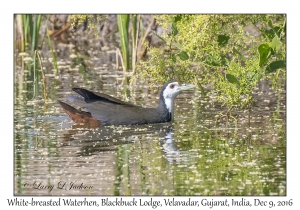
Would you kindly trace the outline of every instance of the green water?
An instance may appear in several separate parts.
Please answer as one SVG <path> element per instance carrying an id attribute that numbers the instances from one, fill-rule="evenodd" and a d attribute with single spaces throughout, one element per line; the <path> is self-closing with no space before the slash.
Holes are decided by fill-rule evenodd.
<path id="1" fill-rule="evenodd" d="M 71 94 L 72 87 L 82 87 L 94 91 L 99 91 L 132 103 L 146 107 L 156 106 L 160 84 L 150 89 L 147 82 L 138 81 L 132 87 L 128 86 L 122 70 L 117 70 L 115 51 L 111 50 L 103 51 L 97 44 L 97 40 L 90 39 L 87 48 L 88 56 L 82 56 L 68 45 L 60 44 L 55 46 L 59 71 L 54 70 L 50 51 L 45 48 L 42 52 L 44 71 L 46 78 L 46 88 L 49 98 L 48 102 L 43 99 L 43 85 L 41 71 L 36 72 L 36 81 L 31 62 L 26 60 L 30 55 L 15 53 L 14 87 L 14 195 L 245 195 L 286 195 L 286 88 L 284 80 L 279 90 L 272 90 L 268 81 L 261 81 L 253 94 L 257 102 L 251 109 L 251 123 L 248 127 L 248 111 L 234 109 L 232 114 L 238 121 L 229 118 L 228 123 L 223 115 L 226 109 L 216 102 L 214 95 L 203 96 L 200 90 L 189 90 L 179 95 L 175 101 L 175 122 L 150 125 L 103 127 L 96 129 L 87 129 L 74 124 L 56 101 L 60 100 L 65 101 L 66 94 Z M 78 39 L 78 46 L 84 46 L 84 40 Z"/>
<path id="2" fill-rule="evenodd" d="M 132 88 L 121 84 L 123 77 L 119 71 L 99 70 L 90 70 L 86 72 L 77 69 L 70 71 L 63 69 L 56 75 L 50 71 L 47 80 L 47 88 L 50 100 L 46 102 L 39 96 L 43 95 L 42 83 L 38 84 L 37 97 L 34 98 L 34 86 L 29 72 L 22 73 L 16 68 L 14 95 L 14 195 L 286 195 L 286 145 L 285 90 L 273 91 L 266 82 L 256 89 L 257 103 L 252 109 L 250 129 L 248 125 L 247 112 L 237 109 L 234 115 L 238 120 L 237 127 L 231 118 L 226 128 L 226 118 L 221 118 L 217 123 L 216 116 L 225 109 L 214 101 L 214 97 L 204 98 L 199 91 L 188 91 L 178 96 L 175 102 L 175 122 L 156 124 L 155 125 L 103 127 L 96 129 L 81 128 L 75 125 L 56 103 L 56 99 L 63 100 L 67 94 L 71 94 L 71 87 L 81 87 L 106 93 L 142 106 L 155 106 L 158 94 L 146 84 L 138 83 Z"/>

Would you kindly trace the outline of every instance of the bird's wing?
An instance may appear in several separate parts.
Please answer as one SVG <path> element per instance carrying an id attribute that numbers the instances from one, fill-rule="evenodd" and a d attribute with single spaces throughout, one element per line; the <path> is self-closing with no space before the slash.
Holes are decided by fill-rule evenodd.
<path id="1" fill-rule="evenodd" d="M 120 105 L 133 106 L 137 106 L 120 100 L 116 98 L 110 96 L 102 93 L 95 93 L 82 88 L 73 88 L 72 90 L 74 91 L 83 97 L 84 97 L 86 103 L 90 103 L 96 101 L 103 101 L 101 102 L 116 104 Z"/>
<path id="2" fill-rule="evenodd" d="M 67 100 L 74 104 L 77 109 L 79 106 L 82 111 L 90 113 L 92 117 L 93 117 L 100 121 L 104 125 L 117 125 L 140 124 L 144 124 L 148 122 L 147 120 L 151 114 L 147 114 L 149 109 L 138 106 L 128 103 L 124 102 L 120 100 L 105 94 L 99 93 L 94 93 L 90 91 L 80 88 L 74 88 L 72 89 L 81 96 L 77 96 L 71 95 L 67 96 Z"/>
<path id="3" fill-rule="evenodd" d="M 143 124 L 147 123 L 147 119 L 148 119 L 147 115 L 144 113 L 148 113 L 146 108 L 135 106 L 134 107 L 120 104 L 114 104 L 114 105 L 100 101 L 96 101 L 91 103 L 86 103 L 86 105 L 82 109 L 90 113 L 91 113 L 92 116 L 101 122 L 101 124 L 108 125 L 118 125 L 139 124 Z"/>

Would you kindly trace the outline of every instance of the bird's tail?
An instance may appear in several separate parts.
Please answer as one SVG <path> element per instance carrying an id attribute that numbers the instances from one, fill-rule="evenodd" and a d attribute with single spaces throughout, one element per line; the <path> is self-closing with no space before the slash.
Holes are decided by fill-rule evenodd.
<path id="1" fill-rule="evenodd" d="M 92 116 L 91 113 L 79 110 L 59 100 L 58 99 L 58 103 L 62 106 L 63 109 L 70 117 L 75 123 L 82 123 L 90 126 L 91 127 L 99 127 L 100 125 L 100 121 L 99 121 Z"/>

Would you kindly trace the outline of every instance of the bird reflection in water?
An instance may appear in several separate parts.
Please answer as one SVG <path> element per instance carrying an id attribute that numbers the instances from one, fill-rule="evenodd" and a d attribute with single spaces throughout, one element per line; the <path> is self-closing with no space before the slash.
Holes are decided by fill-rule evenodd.
<path id="1" fill-rule="evenodd" d="M 196 155 L 195 151 L 186 151 L 178 147 L 176 141 L 174 138 L 174 126 L 170 123 L 158 123 L 160 124 L 129 126 L 104 126 L 97 129 L 91 129 L 84 127 L 81 125 L 72 125 L 72 129 L 68 129 L 66 133 L 63 134 L 63 141 L 60 146 L 76 146 L 76 156 L 84 156 L 99 155 L 99 153 L 110 151 L 118 151 L 120 145 L 131 144 L 135 144 L 137 145 L 135 149 L 139 148 L 140 150 L 148 146 L 153 143 L 148 141 L 145 137 L 151 135 L 159 137 L 160 148 L 162 151 L 166 160 L 170 163 L 186 164 L 190 164 Z M 153 151 L 153 146 L 150 146 Z M 79 145 L 80 150 L 77 149 Z"/>

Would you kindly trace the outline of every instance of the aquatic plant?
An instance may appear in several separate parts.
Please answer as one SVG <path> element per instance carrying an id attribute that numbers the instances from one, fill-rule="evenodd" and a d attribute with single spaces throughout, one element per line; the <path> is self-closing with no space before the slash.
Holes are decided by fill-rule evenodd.
<path id="1" fill-rule="evenodd" d="M 31 42 L 31 50 L 36 50 L 38 45 L 40 28 L 41 23 L 42 19 L 42 15 L 40 14 L 33 14 L 35 15 L 29 14 L 19 14 L 15 16 L 16 18 L 16 26 L 17 24 L 16 31 L 16 35 L 20 37 L 19 44 L 19 50 L 24 53 L 26 44 L 30 44 Z"/>
<path id="2" fill-rule="evenodd" d="M 142 24 L 142 20 L 141 15 L 133 14 L 132 15 L 126 14 L 118 14 L 117 17 L 118 32 L 120 40 L 121 50 L 120 56 L 123 70 L 126 71 L 132 70 L 132 75 L 134 75 L 136 70 L 137 60 L 138 51 L 140 50 L 144 43 L 146 38 L 149 34 L 149 28 L 147 29 L 140 27 Z M 95 35 L 99 36 L 99 32 L 97 29 L 99 25 L 99 19 L 105 20 L 109 20 L 106 15 L 79 15 L 70 15 L 70 20 L 72 28 L 77 24 L 82 24 L 88 20 L 88 27 L 94 31 Z M 153 26 L 153 21 L 150 22 L 149 27 Z"/>
<path id="3" fill-rule="evenodd" d="M 118 26 L 120 38 L 122 55 L 123 63 L 124 64 L 123 69 L 127 71 L 130 67 L 129 64 L 129 40 L 128 33 L 130 17 L 128 14 L 118 14 L 117 17 Z"/>
<path id="4" fill-rule="evenodd" d="M 38 81 L 41 77 L 44 85 L 43 90 L 44 88 L 44 98 L 48 99 L 46 88 L 46 78 L 43 71 L 42 62 L 42 58 L 41 60 L 42 53 L 37 50 L 41 49 L 44 42 L 46 42 L 51 51 L 53 61 L 53 65 L 57 73 L 58 70 L 55 51 L 54 50 L 49 36 L 48 27 L 44 30 L 44 36 L 40 36 L 43 32 L 40 31 L 42 19 L 43 19 L 43 14 L 33 14 L 35 15 L 27 14 L 20 14 L 15 16 L 16 26 L 16 48 L 19 49 L 19 52 L 28 52 L 28 54 L 31 59 L 23 60 L 24 65 L 26 69 L 30 71 L 30 75 L 33 75 L 33 79 L 34 99 L 38 94 Z M 47 17 L 46 25 L 48 25 L 48 21 L 50 16 L 49 14 Z M 39 62 L 40 70 L 38 72 L 38 67 L 37 62 Z M 47 38 L 45 40 L 44 38 L 46 34 Z"/>
<path id="5" fill-rule="evenodd" d="M 217 15 L 156 15 L 157 21 L 163 28 L 164 32 L 162 36 L 156 35 L 166 44 L 161 48 L 150 47 L 149 52 L 151 56 L 149 60 L 141 62 L 138 67 L 140 74 L 143 78 L 150 78 L 151 84 L 173 80 L 197 83 L 203 94 L 207 94 L 202 87 L 209 84 L 213 84 L 212 93 L 217 95 L 217 100 L 228 107 L 228 114 L 233 107 L 247 108 L 249 111 L 254 101 L 252 95 L 253 90 L 260 79 L 269 78 L 274 82 L 280 75 L 285 77 L 285 48 L 286 44 L 285 35 L 285 15 Z"/>

